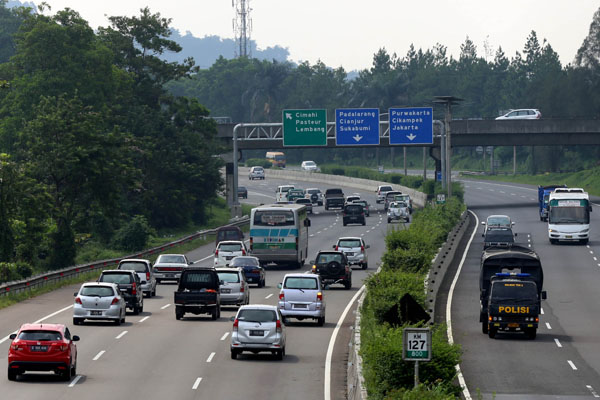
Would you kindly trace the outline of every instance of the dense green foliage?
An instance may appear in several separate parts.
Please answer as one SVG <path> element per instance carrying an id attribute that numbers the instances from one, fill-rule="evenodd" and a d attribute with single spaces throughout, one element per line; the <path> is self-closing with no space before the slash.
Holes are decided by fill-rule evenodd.
<path id="1" fill-rule="evenodd" d="M 386 317 L 391 310 L 400 308 L 400 299 L 406 294 L 410 294 L 420 305 L 425 306 L 424 280 L 438 247 L 442 244 L 451 229 L 458 221 L 466 206 L 456 198 L 452 198 L 444 205 L 430 206 L 416 212 L 409 228 L 405 230 L 396 230 L 387 235 L 385 252 L 381 271 L 367 279 L 367 291 L 361 312 L 361 354 L 363 358 L 365 382 L 370 398 L 379 399 L 439 399 L 454 398 L 461 389 L 453 384 L 455 376 L 455 365 L 459 363 L 460 347 L 447 342 L 445 325 L 434 325 L 432 329 L 432 361 L 420 364 L 420 380 L 427 386 L 411 389 L 414 383 L 414 363 L 402 361 L 402 352 L 403 328 L 409 325 L 399 326 L 390 324 Z"/>
<path id="2" fill-rule="evenodd" d="M 248 167 L 257 166 L 261 166 L 264 168 L 270 168 L 272 167 L 272 163 L 268 160 L 263 158 L 251 158 L 246 160 L 245 165 Z"/>
<path id="3" fill-rule="evenodd" d="M 164 62 L 160 57 L 164 52 L 177 52 L 182 49 L 170 39 L 169 20 L 144 8 L 138 17 L 109 17 L 110 26 L 93 31 L 77 12 L 67 8 L 52 15 L 31 13 L 23 9 L 7 10 L 1 1 L 0 9 L 0 81 L 6 81 L 0 92 L 0 262 L 27 263 L 37 271 L 73 265 L 80 243 L 115 244 L 118 248 L 131 250 L 143 247 L 153 229 L 179 228 L 203 224 L 209 220 L 208 211 L 222 183 L 219 169 L 222 161 L 212 155 L 218 152 L 215 122 L 208 117 L 208 110 L 194 99 L 172 96 L 163 87 L 166 82 L 184 78 L 197 71 L 192 60 L 175 63 Z"/>

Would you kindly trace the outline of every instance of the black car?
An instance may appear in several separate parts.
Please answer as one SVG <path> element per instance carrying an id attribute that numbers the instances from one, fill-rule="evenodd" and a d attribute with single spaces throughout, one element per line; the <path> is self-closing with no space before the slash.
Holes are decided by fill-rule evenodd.
<path id="1" fill-rule="evenodd" d="M 500 229 L 492 228 L 494 229 L 487 229 L 484 235 L 484 249 L 491 247 L 504 247 L 508 248 L 514 245 L 514 237 L 516 236 L 510 228 Z"/>
<path id="2" fill-rule="evenodd" d="M 266 275 L 264 268 L 260 264 L 258 258 L 251 256 L 237 256 L 232 259 L 228 267 L 238 267 L 243 268 L 246 278 L 247 283 L 256 283 L 259 288 L 265 286 Z"/>
<path id="3" fill-rule="evenodd" d="M 127 308 L 131 308 L 136 315 L 143 312 L 143 294 L 141 281 L 138 275 L 135 271 L 127 270 L 104 270 L 98 280 L 98 282 L 104 282 L 117 284 L 121 293 L 125 300 Z"/>
<path id="4" fill-rule="evenodd" d="M 247 199 L 248 197 L 248 193 L 247 188 L 243 186 L 239 186 L 237 190 L 238 196 L 238 198 L 242 198 Z"/>
<path id="5" fill-rule="evenodd" d="M 343 211 L 343 225 L 345 226 L 350 223 L 355 223 L 359 224 L 366 225 L 365 211 L 363 205 L 355 203 L 349 203 L 344 206 Z"/>
<path id="6" fill-rule="evenodd" d="M 313 264 L 312 269 L 313 273 L 320 275 L 321 279 L 324 284 L 339 283 L 343 284 L 346 289 L 350 289 L 352 285 L 352 270 L 347 258 L 343 252 L 339 251 L 319 251 L 315 260 L 311 262 Z"/>
<path id="7" fill-rule="evenodd" d="M 185 313 L 200 314 L 207 314 L 211 315 L 212 320 L 217 320 L 220 316 L 220 308 L 221 304 L 220 295 L 220 280 L 215 268 L 207 268 L 191 267 L 183 270 L 177 290 L 174 293 L 175 313 L 176 319 L 179 320 L 184 317 Z"/>

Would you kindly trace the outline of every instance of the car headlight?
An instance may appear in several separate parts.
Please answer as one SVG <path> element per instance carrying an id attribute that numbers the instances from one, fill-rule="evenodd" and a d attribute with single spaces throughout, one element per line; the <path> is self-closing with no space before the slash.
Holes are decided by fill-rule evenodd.
<path id="1" fill-rule="evenodd" d="M 580 233 L 588 233 L 589 231 L 589 229 L 583 229 L 585 230 L 581 230 Z"/>
<path id="2" fill-rule="evenodd" d="M 553 229 L 549 229 L 549 232 L 552 233 L 558 233 L 558 231 Z"/>

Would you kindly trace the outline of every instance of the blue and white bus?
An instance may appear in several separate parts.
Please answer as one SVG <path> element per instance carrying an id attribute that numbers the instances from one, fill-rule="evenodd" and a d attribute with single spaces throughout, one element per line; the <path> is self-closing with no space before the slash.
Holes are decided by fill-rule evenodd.
<path id="1" fill-rule="evenodd" d="M 299 268 L 303 266 L 308 254 L 308 228 L 311 222 L 307 217 L 307 211 L 305 206 L 300 204 L 275 204 L 271 205 L 263 205 L 252 209 L 250 224 L 250 248 L 252 255 L 258 258 L 262 264 L 274 263 L 280 265 L 289 265 Z"/>

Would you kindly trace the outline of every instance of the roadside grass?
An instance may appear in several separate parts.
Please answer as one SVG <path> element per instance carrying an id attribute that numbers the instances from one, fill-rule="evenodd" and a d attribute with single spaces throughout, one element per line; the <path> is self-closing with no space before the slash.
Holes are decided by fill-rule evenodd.
<path id="1" fill-rule="evenodd" d="M 19 293 L 11 293 L 0 296 L 0 309 L 5 308 L 14 304 L 52 291 L 67 286 L 95 280 L 103 269 L 87 272 L 74 277 L 61 280 L 57 282 L 38 287 L 34 287 Z M 229 223 L 229 210 L 223 201 L 221 204 L 211 207 L 212 216 L 206 225 L 179 230 L 161 232 L 161 237 L 155 238 L 148 243 L 148 248 L 155 247 L 174 241 L 178 238 L 187 236 L 198 231 L 215 228 Z M 126 256 L 126 253 L 112 249 L 106 249 L 96 243 L 88 243 L 81 250 L 76 259 L 77 264 L 83 264 L 89 262 Z M 206 238 L 200 238 L 175 246 L 167 248 L 169 253 L 186 253 L 215 240 L 214 235 L 207 235 Z M 242 204 L 242 215 L 249 215 L 253 205 Z M 155 261 L 158 255 L 158 253 L 148 258 L 151 262 Z M 242 230 L 247 232 L 249 228 L 244 226 Z"/>
<path id="2" fill-rule="evenodd" d="M 537 185 L 566 184 L 570 187 L 583 187 L 590 195 L 600 196 L 600 167 L 576 172 L 564 173 L 548 173 L 533 175 L 522 174 L 516 175 L 464 175 L 461 177 L 481 180 L 499 181 Z"/>

